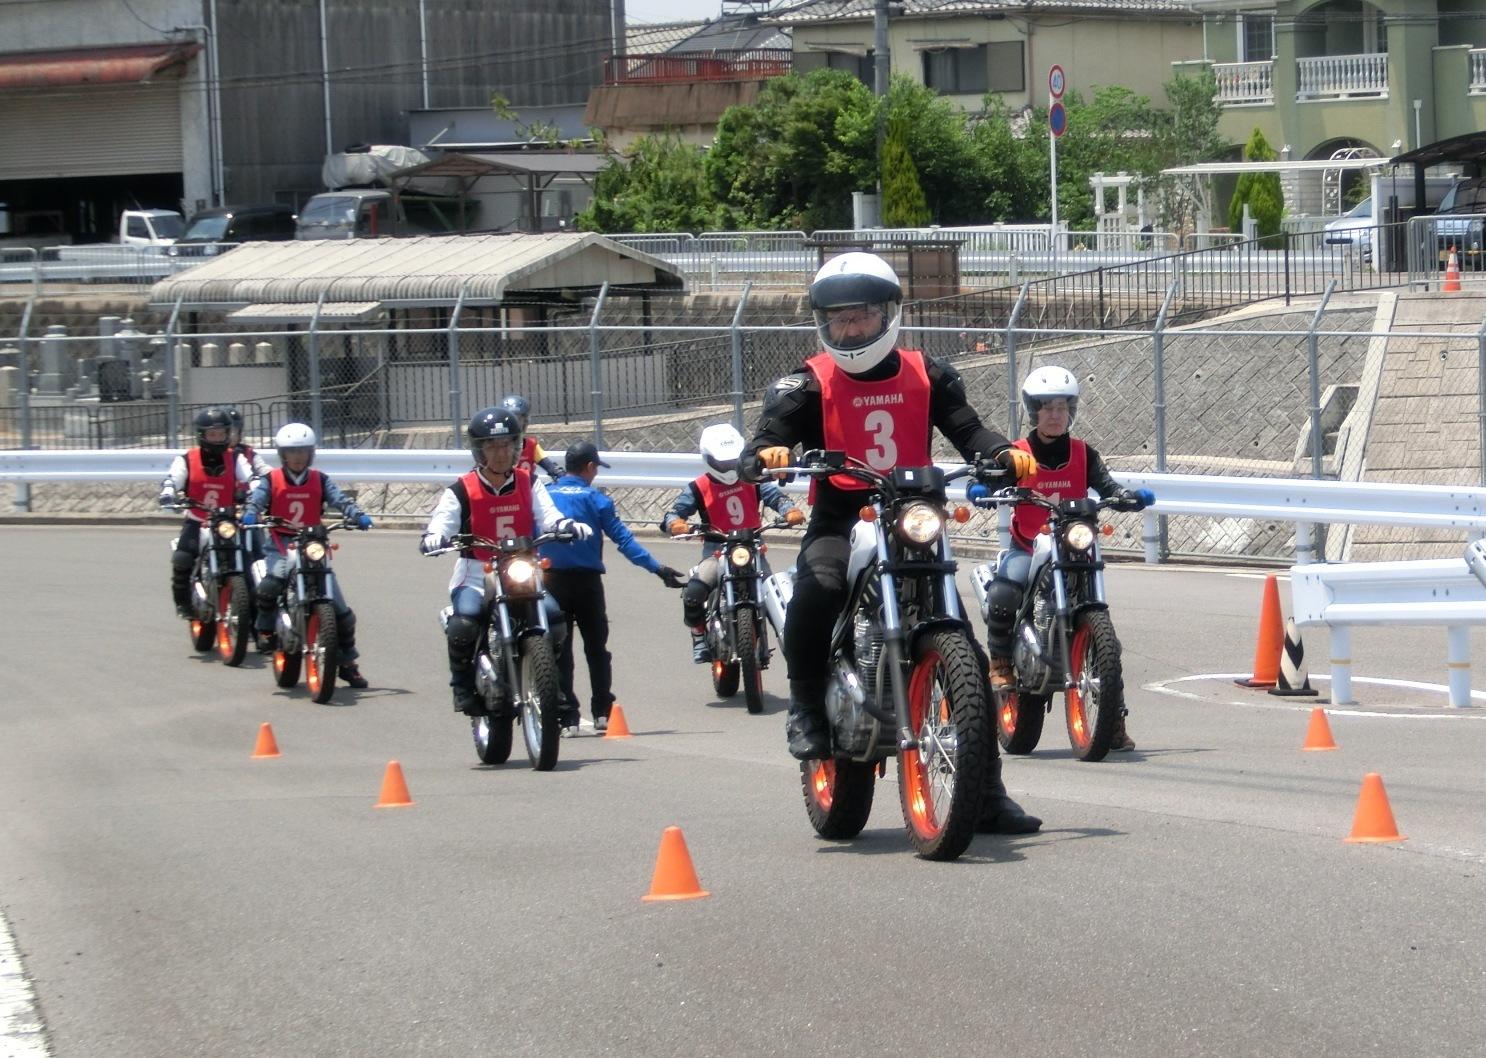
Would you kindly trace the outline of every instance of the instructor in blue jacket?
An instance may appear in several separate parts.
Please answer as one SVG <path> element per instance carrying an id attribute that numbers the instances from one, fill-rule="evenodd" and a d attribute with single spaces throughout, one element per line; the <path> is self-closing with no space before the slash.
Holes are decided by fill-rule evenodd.
<path id="1" fill-rule="evenodd" d="M 603 583 L 602 534 L 607 535 L 629 561 L 660 577 L 668 588 L 682 589 L 687 581 L 682 573 L 663 565 L 640 544 L 617 515 L 613 500 L 592 485 L 600 467 L 610 466 L 601 460 L 594 444 L 586 441 L 573 443 L 565 453 L 565 474 L 546 490 L 561 514 L 590 526 L 595 531 L 589 538 L 568 544 L 547 544 L 540 551 L 551 563 L 545 577 L 546 587 L 581 635 L 591 683 L 591 709 L 596 730 L 605 732 L 613 701 L 611 656 L 606 646 L 609 632 Z M 573 634 L 565 637 L 558 660 L 561 685 L 566 704 L 562 734 L 577 734 L 580 710 L 574 690 Z"/>

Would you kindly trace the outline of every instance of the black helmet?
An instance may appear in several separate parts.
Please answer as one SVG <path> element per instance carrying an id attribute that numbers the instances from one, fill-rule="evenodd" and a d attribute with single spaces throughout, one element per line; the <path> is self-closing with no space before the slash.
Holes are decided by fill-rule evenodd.
<path id="1" fill-rule="evenodd" d="M 220 455 L 225 452 L 228 446 L 232 425 L 231 415 L 221 407 L 213 406 L 198 412 L 194 421 L 197 443 L 207 454 Z M 225 431 L 224 438 L 221 442 L 208 442 L 205 437 L 206 431 L 219 427 Z"/>
<path id="2" fill-rule="evenodd" d="M 522 430 L 516 415 L 504 407 L 488 407 L 474 414 L 467 428 L 468 446 L 477 465 L 483 462 L 481 447 L 484 441 L 492 439 L 510 439 L 519 450 Z"/>
<path id="3" fill-rule="evenodd" d="M 515 415 L 523 433 L 528 425 L 531 411 L 531 404 L 525 397 L 518 394 L 509 394 L 502 399 L 500 407 Z"/>

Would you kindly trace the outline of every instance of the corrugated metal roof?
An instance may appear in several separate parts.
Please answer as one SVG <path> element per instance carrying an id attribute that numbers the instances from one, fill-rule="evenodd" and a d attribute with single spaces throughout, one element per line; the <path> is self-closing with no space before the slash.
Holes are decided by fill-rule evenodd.
<path id="1" fill-rule="evenodd" d="M 903 16 L 948 16 L 972 14 L 1016 12 L 1028 14 L 1065 12 L 1090 14 L 1101 13 L 1119 14 L 1126 13 L 1185 14 L 1197 19 L 1183 0 L 903 0 Z M 796 7 L 768 16 L 770 21 L 788 25 L 872 19 L 875 7 L 874 0 L 808 0 Z"/>
<path id="2" fill-rule="evenodd" d="M 463 291 L 466 304 L 498 304 L 511 292 L 593 288 L 607 282 L 613 287 L 659 287 L 680 291 L 685 285 L 677 270 L 666 262 L 593 233 L 556 233 L 247 243 L 190 270 L 169 277 L 152 287 L 149 301 L 160 306 L 179 303 L 187 309 L 265 304 L 293 304 L 379 302 L 390 308 L 455 304 Z"/>
<path id="3" fill-rule="evenodd" d="M 159 42 L 148 44 L 21 52 L 0 54 L 0 88 L 6 89 L 145 82 L 162 75 L 180 76 L 191 58 L 200 50 L 201 45 L 191 42 Z"/>
<path id="4" fill-rule="evenodd" d="M 649 24 L 629 22 L 626 26 L 626 51 L 631 54 L 649 54 L 665 52 L 691 36 L 706 24 L 704 20 Z"/>
<path id="5" fill-rule="evenodd" d="M 319 322 L 332 323 L 359 322 L 379 313 L 384 308 L 380 302 L 342 302 L 306 303 L 266 303 L 252 304 L 228 313 L 227 318 L 235 323 L 256 324 L 269 324 L 299 322 L 308 323 L 318 318 Z"/>

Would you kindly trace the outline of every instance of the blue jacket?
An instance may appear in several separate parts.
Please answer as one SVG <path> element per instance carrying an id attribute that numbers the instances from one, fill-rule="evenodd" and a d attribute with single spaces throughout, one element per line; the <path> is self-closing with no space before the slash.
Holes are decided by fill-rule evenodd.
<path id="1" fill-rule="evenodd" d="M 636 539 L 618 516 L 612 499 L 576 475 L 568 474 L 547 487 L 549 497 L 564 516 L 586 523 L 595 531 L 588 540 L 565 543 L 554 542 L 542 545 L 540 554 L 550 560 L 552 569 L 577 569 L 604 572 L 605 568 L 602 558 L 603 534 L 607 535 L 631 562 L 652 573 L 657 573 L 662 565 Z"/>

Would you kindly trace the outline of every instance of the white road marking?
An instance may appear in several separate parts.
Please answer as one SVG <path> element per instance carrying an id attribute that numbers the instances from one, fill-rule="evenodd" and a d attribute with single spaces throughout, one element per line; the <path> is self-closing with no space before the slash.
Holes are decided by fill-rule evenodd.
<path id="1" fill-rule="evenodd" d="M 46 1058 L 50 1053 L 31 984 L 25 976 L 19 953 L 7 919 L 0 912 L 0 1053 L 7 1058 Z"/>
<path id="2" fill-rule="evenodd" d="M 1218 673 L 1192 675 L 1143 684 L 1143 690 L 1210 704 L 1221 704 L 1288 711 L 1309 710 L 1317 704 L 1314 699 L 1304 698 L 1286 700 L 1221 700 L 1176 689 L 1173 684 L 1198 681 L 1216 681 L 1224 683 L 1249 677 L 1250 673 Z M 1486 715 L 1469 712 L 1462 709 L 1441 713 L 1404 712 L 1376 709 L 1362 709 L 1324 704 L 1327 714 L 1350 716 L 1429 720 L 1486 720 Z M 1436 693 L 1446 697 L 1450 689 L 1446 685 L 1394 679 L 1353 676 L 1352 682 Z M 1471 690 L 1472 699 L 1486 702 L 1486 692 Z M 1329 681 L 1328 675 L 1311 675 L 1313 681 Z"/>

